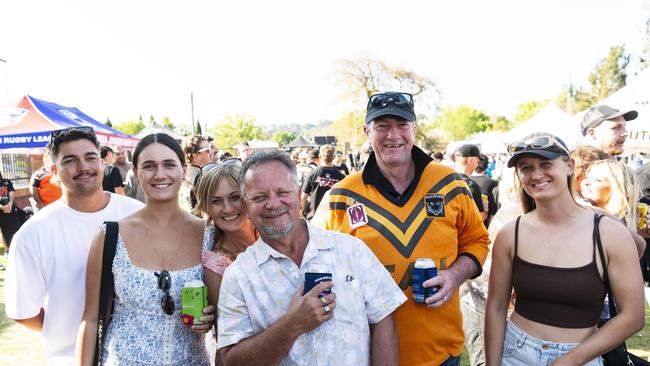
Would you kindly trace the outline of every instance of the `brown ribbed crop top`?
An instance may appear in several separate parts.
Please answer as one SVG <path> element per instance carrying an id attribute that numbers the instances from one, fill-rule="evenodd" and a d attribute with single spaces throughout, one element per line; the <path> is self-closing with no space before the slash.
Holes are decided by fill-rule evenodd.
<path id="1" fill-rule="evenodd" d="M 562 268 L 546 266 L 525 261 L 518 256 L 518 233 L 520 216 L 515 224 L 515 250 L 513 262 L 513 284 L 516 295 L 515 311 L 525 318 L 540 323 L 565 328 L 587 328 L 596 325 L 603 309 L 603 305 L 606 292 L 603 280 L 598 272 L 596 261 L 595 244 L 592 262 L 584 266 L 573 268 Z"/>

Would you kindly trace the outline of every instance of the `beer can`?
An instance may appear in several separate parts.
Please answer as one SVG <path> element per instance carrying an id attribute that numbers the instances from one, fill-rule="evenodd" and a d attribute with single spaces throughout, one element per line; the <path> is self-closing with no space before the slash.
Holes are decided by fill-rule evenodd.
<path id="1" fill-rule="evenodd" d="M 317 263 L 314 263 L 309 265 L 306 273 L 305 274 L 304 288 L 303 295 L 307 293 L 317 285 L 322 282 L 332 281 L 332 273 L 330 269 L 329 265 Z M 319 293 L 319 297 L 325 296 L 331 293 L 331 288 Z"/>
<path id="2" fill-rule="evenodd" d="M 424 288 L 423 283 L 437 275 L 437 269 L 434 261 L 430 258 L 418 258 L 415 263 L 412 273 L 412 294 L 414 302 L 424 304 L 426 298 L 432 296 L 437 292 L 438 288 L 434 287 Z"/>
<path id="3" fill-rule="evenodd" d="M 648 205 L 644 203 L 637 203 L 636 206 L 638 218 L 637 221 L 637 229 L 646 229 L 648 224 L 647 221 Z"/>
<path id="4" fill-rule="evenodd" d="M 184 324 L 189 326 L 202 324 L 202 322 L 198 320 L 203 314 L 203 309 L 208 305 L 207 292 L 207 288 L 202 280 L 193 280 L 186 283 L 182 290 L 181 301 L 182 299 L 182 315 L 181 319 Z"/>

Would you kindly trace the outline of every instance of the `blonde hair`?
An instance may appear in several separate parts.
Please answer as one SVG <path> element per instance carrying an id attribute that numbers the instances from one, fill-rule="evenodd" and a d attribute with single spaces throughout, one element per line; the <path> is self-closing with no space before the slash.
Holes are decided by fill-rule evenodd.
<path id="1" fill-rule="evenodd" d="M 215 221 L 210 217 L 208 209 L 210 201 L 220 184 L 225 181 L 231 183 L 238 191 L 240 188 L 238 181 L 239 168 L 238 164 L 223 164 L 223 163 L 208 171 L 204 172 L 197 186 L 196 193 L 197 203 L 196 207 L 193 211 L 194 214 L 201 217 L 207 218 L 209 224 Z M 214 245 L 213 250 L 217 250 L 226 254 L 234 254 L 226 251 L 222 248 L 215 247 L 218 241 L 223 235 L 223 231 L 215 225 Z"/>
<path id="2" fill-rule="evenodd" d="M 602 160 L 594 163 L 589 169 L 590 170 L 597 166 L 602 165 L 606 166 L 606 178 L 610 184 L 610 196 L 606 204 L 602 208 L 611 214 L 623 219 L 629 229 L 636 231 L 636 222 L 637 218 L 636 207 L 636 203 L 640 197 L 640 190 L 637 178 L 631 168 L 621 162 L 614 160 Z"/>

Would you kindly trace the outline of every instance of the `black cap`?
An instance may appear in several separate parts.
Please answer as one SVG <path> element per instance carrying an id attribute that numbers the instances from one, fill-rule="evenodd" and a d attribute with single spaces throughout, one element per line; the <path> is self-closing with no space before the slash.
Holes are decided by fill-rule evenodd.
<path id="1" fill-rule="evenodd" d="M 455 154 L 464 157 L 480 157 L 480 151 L 478 147 L 478 146 L 471 144 L 468 144 L 461 146 L 456 150 Z"/>
<path id="2" fill-rule="evenodd" d="M 520 150 L 514 152 L 510 159 L 508 161 L 507 166 L 510 168 L 515 165 L 517 160 L 523 156 L 535 156 L 550 160 L 563 156 L 569 157 L 569 150 L 566 144 L 561 139 L 554 135 L 543 132 L 538 132 L 527 136 L 520 141 L 510 144 L 509 147 L 514 145 L 521 146 Z M 536 140 L 540 140 L 542 141 L 546 138 L 549 142 L 548 146 L 542 147 L 536 147 Z"/>
<path id="3" fill-rule="evenodd" d="M 367 108 L 367 112 L 365 121 L 366 125 L 380 117 L 388 115 L 393 115 L 412 122 L 416 122 L 416 116 L 414 110 L 413 100 L 411 94 L 396 92 L 386 92 L 372 95 L 369 100 Z M 373 103 L 373 101 L 383 97 L 383 103 Z"/>
<path id="4" fill-rule="evenodd" d="M 610 120 L 622 116 L 626 121 L 635 120 L 638 116 L 638 112 L 633 110 L 627 111 L 620 111 L 607 105 L 601 105 L 590 108 L 585 114 L 581 122 L 581 130 L 584 137 L 588 129 L 596 127 L 606 120 Z"/>

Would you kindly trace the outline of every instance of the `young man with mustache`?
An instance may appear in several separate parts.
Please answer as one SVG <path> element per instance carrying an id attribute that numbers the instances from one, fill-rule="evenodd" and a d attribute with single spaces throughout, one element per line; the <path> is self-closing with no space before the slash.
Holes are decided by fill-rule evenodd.
<path id="1" fill-rule="evenodd" d="M 47 148 L 53 162 L 50 170 L 61 181 L 62 197 L 41 210 L 23 226 L 13 238 L 11 252 L 9 256 L 5 281 L 6 316 L 31 329 L 40 332 L 44 342 L 45 355 L 50 365 L 69 365 L 73 363 L 76 334 L 81 320 L 85 302 L 85 291 L 84 280 L 90 245 L 98 229 L 104 221 L 116 221 L 132 214 L 144 206 L 140 202 L 127 197 L 102 191 L 103 170 L 97 138 L 92 128 L 84 126 L 53 131 Z"/>

